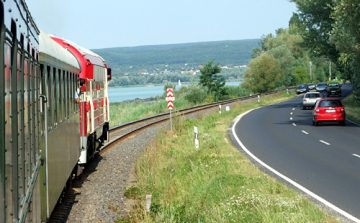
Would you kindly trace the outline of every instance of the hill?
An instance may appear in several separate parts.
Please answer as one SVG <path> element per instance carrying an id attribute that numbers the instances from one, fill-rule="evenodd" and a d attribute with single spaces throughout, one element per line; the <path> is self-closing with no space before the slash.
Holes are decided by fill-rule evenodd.
<path id="1" fill-rule="evenodd" d="M 194 69 L 198 69 L 198 65 L 207 63 L 208 60 L 214 59 L 215 63 L 220 63 L 221 66 L 235 65 L 247 65 L 251 59 L 251 55 L 254 48 L 258 47 L 259 39 L 251 39 L 247 40 L 242 40 L 222 41 L 175 44 L 128 47 L 122 47 L 98 49 L 92 49 L 92 51 L 100 55 L 105 59 L 108 66 L 112 67 L 115 80 L 124 76 L 134 76 L 152 74 L 156 75 L 171 72 L 180 74 L 181 71 L 189 71 Z M 126 85 L 119 82 L 117 85 Z M 132 82 L 133 78 L 128 79 Z M 133 84 L 140 84 L 138 83 L 130 83 Z M 150 82 L 143 82 L 147 84 Z"/>

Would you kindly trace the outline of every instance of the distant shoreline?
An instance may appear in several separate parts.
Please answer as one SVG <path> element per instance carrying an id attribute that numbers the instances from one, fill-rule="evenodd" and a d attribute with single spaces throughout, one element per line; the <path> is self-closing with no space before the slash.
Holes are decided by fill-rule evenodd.
<path id="1" fill-rule="evenodd" d="M 112 87 L 108 87 L 109 89 L 124 88 L 141 87 L 145 87 L 160 86 L 164 86 L 164 84 L 146 84 L 142 85 L 134 85 L 120 86 Z M 241 82 L 244 80 L 242 79 L 237 79 L 236 80 L 228 81 L 225 82 Z M 183 82 L 180 84 L 185 85 L 191 85 L 191 82 Z M 180 86 L 177 83 L 178 82 L 173 82 L 177 84 L 176 85 L 176 86 Z"/>

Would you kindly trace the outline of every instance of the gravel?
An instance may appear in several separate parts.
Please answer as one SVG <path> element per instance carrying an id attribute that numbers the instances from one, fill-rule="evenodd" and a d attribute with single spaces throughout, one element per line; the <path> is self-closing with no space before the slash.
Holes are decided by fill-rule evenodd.
<path id="1" fill-rule="evenodd" d="M 129 179 L 133 170 L 133 164 L 151 141 L 155 139 L 157 131 L 168 126 L 168 122 L 145 129 L 135 137 L 129 138 L 118 144 L 112 149 L 103 154 L 96 157 L 86 168 L 84 172 L 81 176 L 81 180 L 74 183 L 73 188 L 77 193 L 73 206 L 66 222 L 72 223 L 91 222 L 113 222 L 122 216 L 126 216 L 130 210 L 126 208 L 126 199 L 124 195 L 126 187 L 132 184 L 135 179 Z"/>
<path id="2" fill-rule="evenodd" d="M 169 122 L 165 122 L 143 130 L 134 137 L 129 137 L 120 143 L 117 143 L 115 147 L 98 156 L 87 165 L 80 179 L 75 182 L 71 188 L 75 194 L 74 203 L 66 222 L 71 223 L 84 223 L 93 222 L 97 223 L 104 222 L 113 222 L 121 217 L 125 217 L 129 213 L 131 206 L 131 200 L 127 200 L 124 194 L 125 190 L 131 186 L 136 180 L 134 172 L 134 163 L 144 150 L 155 138 L 158 132 L 164 128 L 169 128 Z M 196 118 L 200 115 L 204 115 L 212 111 L 217 111 L 218 107 L 213 109 L 189 115 L 188 118 Z"/>

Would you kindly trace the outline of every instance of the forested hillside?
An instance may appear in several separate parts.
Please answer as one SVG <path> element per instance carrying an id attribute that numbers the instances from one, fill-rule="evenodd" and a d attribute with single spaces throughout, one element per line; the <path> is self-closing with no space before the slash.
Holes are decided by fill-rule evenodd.
<path id="1" fill-rule="evenodd" d="M 113 80 L 109 86 L 122 86 L 138 84 L 160 84 L 169 81 L 176 81 L 179 79 L 186 82 L 196 75 L 196 71 L 199 65 L 207 63 L 207 61 L 214 59 L 215 63 L 220 63 L 221 66 L 228 66 L 229 69 L 224 70 L 224 77 L 227 79 L 241 79 L 244 75 L 244 69 L 240 69 L 239 66 L 248 65 L 254 48 L 258 47 L 259 39 L 252 39 L 248 40 L 224 41 L 191 43 L 147 46 L 125 47 L 98 49 L 91 50 L 100 55 L 106 60 L 106 64 L 112 68 L 113 72 Z"/>

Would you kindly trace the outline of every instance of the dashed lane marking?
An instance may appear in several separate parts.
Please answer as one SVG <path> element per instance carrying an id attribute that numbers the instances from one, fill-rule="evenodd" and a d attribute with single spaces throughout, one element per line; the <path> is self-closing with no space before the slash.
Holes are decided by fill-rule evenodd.
<path id="1" fill-rule="evenodd" d="M 294 118 L 290 117 L 290 121 L 291 120 Z"/>
<path id="2" fill-rule="evenodd" d="M 301 131 L 305 134 L 309 134 L 309 133 L 303 130 Z"/>
<path id="3" fill-rule="evenodd" d="M 297 124 L 293 123 L 292 122 L 293 126 L 297 126 L 295 125 Z"/>
<path id="4" fill-rule="evenodd" d="M 325 141 L 322 140 L 318 140 L 322 143 L 323 143 L 327 145 L 331 145 L 331 144 Z"/>

